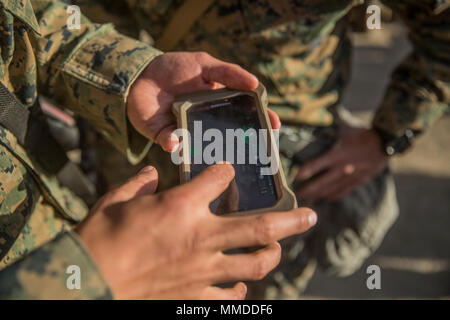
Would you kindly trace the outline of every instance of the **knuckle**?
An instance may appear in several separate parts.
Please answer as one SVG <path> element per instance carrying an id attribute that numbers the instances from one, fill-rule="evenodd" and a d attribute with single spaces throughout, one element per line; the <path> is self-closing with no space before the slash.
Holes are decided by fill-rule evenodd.
<path id="1" fill-rule="evenodd" d="M 223 70 L 224 76 L 230 79 L 232 79 L 242 70 L 244 70 L 241 67 L 235 64 L 225 64 Z"/>
<path id="2" fill-rule="evenodd" d="M 158 201 L 158 202 L 162 204 L 165 208 L 167 212 L 168 213 L 169 213 L 175 210 L 180 207 L 180 199 L 179 201 L 180 196 L 175 192 L 169 191 L 165 192 L 162 192 L 158 194 L 157 193 Z"/>
<path id="3" fill-rule="evenodd" d="M 282 249 L 280 245 L 277 243 L 276 247 L 273 250 L 274 257 L 276 258 L 277 263 L 279 263 L 281 258 L 282 253 Z"/>
<path id="4" fill-rule="evenodd" d="M 203 233 L 198 230 L 194 228 L 192 231 L 191 236 L 187 242 L 187 249 L 191 252 L 198 252 L 203 250 L 205 246 L 205 242 L 204 240 Z"/>
<path id="5" fill-rule="evenodd" d="M 177 189 L 179 190 L 175 190 L 167 192 L 167 201 L 177 205 L 177 206 L 184 202 L 188 202 L 189 201 L 184 201 L 192 196 L 191 191 L 183 189 Z"/>
<path id="6" fill-rule="evenodd" d="M 263 215 L 258 217 L 256 225 L 256 234 L 258 242 L 260 245 L 264 245 L 274 241 L 277 240 L 276 237 L 276 228 L 274 223 L 271 219 L 266 216 L 263 216 Z"/>
<path id="7" fill-rule="evenodd" d="M 210 56 L 207 52 L 203 51 L 198 51 L 200 52 L 196 52 L 197 58 L 200 59 L 206 59 L 210 57 Z"/>
<path id="8" fill-rule="evenodd" d="M 228 64 L 232 67 L 237 68 L 244 70 L 240 65 L 233 63 Z"/>

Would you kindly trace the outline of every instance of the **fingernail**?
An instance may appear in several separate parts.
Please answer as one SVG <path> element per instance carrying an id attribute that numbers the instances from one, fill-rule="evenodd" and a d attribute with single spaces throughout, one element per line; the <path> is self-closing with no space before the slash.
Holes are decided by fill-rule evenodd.
<path id="1" fill-rule="evenodd" d="M 173 142 L 173 145 L 169 147 L 168 153 L 169 152 L 171 153 L 177 151 L 180 144 L 177 140 L 176 142 Z"/>
<path id="2" fill-rule="evenodd" d="M 317 220 L 317 215 L 314 213 L 310 213 L 308 217 L 308 222 L 310 226 L 314 226 L 316 224 Z"/>
<path id="3" fill-rule="evenodd" d="M 147 166 L 143 168 L 139 171 L 139 174 L 149 173 L 150 172 L 154 170 L 155 170 L 155 168 L 151 166 Z"/>
<path id="4" fill-rule="evenodd" d="M 170 142 L 171 146 L 168 148 L 171 149 L 167 151 L 172 152 L 173 152 L 177 150 L 180 144 L 180 137 L 173 133 L 170 136 Z"/>

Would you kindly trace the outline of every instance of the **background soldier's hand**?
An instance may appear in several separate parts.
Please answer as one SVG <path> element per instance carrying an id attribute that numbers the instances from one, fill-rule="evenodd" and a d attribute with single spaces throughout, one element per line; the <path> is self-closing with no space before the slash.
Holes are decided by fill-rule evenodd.
<path id="1" fill-rule="evenodd" d="M 78 234 L 89 250 L 111 288 L 116 298 L 158 299 L 243 299 L 246 294 L 246 286 L 241 281 L 232 288 L 223 289 L 212 285 L 220 283 L 261 279 L 278 264 L 281 251 L 277 240 L 309 229 L 316 221 L 315 213 L 306 208 L 254 216 L 231 218 L 217 217 L 209 211 L 209 203 L 225 190 L 234 176 L 234 169 L 229 164 L 210 166 L 190 182 L 163 193 L 153 195 L 157 185 L 157 173 L 155 169 L 147 167 L 124 185 L 106 195 L 96 204 L 88 218 L 77 229 Z M 223 254 L 225 250 L 252 246 L 266 246 L 257 252 L 245 254 Z"/>
<path id="2" fill-rule="evenodd" d="M 176 128 L 176 121 L 171 111 L 172 102 L 175 96 L 179 94 L 204 90 L 215 89 L 225 86 L 231 88 L 241 90 L 254 90 L 258 85 L 258 79 L 237 65 L 223 62 L 212 57 L 206 53 L 196 52 L 175 52 L 161 55 L 151 62 L 147 68 L 136 81 L 130 91 L 127 104 L 127 115 L 133 126 L 143 135 L 161 145 L 165 151 L 173 151 L 178 143 L 178 137 L 171 134 Z M 269 110 L 269 115 L 274 129 L 279 129 L 280 121 L 275 112 Z"/>
<path id="3" fill-rule="evenodd" d="M 386 166 L 388 161 L 387 156 L 383 153 L 381 141 L 376 131 L 359 128 L 349 126 L 345 124 L 341 124 L 339 141 L 328 152 L 301 167 L 296 177 L 297 181 L 301 182 L 309 179 L 320 172 L 325 172 L 296 190 L 297 197 L 311 203 L 321 200 L 330 201 L 335 201 L 341 198 L 362 184 L 368 181 L 383 170 Z"/>

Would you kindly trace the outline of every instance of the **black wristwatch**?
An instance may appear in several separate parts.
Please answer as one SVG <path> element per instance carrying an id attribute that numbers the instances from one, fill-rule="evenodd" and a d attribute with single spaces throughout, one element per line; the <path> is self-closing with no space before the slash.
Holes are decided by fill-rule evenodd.
<path id="1" fill-rule="evenodd" d="M 396 154 L 400 154 L 404 152 L 410 148 L 415 138 L 420 132 L 409 129 L 406 129 L 401 136 L 395 136 L 389 133 L 388 133 L 381 129 L 374 127 L 374 131 L 377 132 L 382 142 L 383 152 L 388 156 L 392 156 Z"/>

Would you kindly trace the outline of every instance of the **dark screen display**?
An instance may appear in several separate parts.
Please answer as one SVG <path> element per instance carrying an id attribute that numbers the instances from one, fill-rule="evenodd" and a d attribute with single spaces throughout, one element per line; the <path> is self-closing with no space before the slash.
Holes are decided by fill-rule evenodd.
<path id="1" fill-rule="evenodd" d="M 254 132 L 258 133 L 261 128 L 259 120 L 256 102 L 250 95 L 241 95 L 236 97 L 202 104 L 190 108 L 187 114 L 188 128 L 191 135 L 191 178 L 193 178 L 208 166 L 202 156 L 199 164 L 199 153 L 203 154 L 204 150 L 214 139 L 205 142 L 202 136 L 194 135 L 194 122 L 197 122 L 197 129 L 200 120 L 203 134 L 209 129 L 216 129 L 221 132 L 223 139 L 223 160 L 231 160 L 225 156 L 229 150 L 227 150 L 227 129 L 241 129 L 247 134 L 234 136 L 234 149 L 232 154 L 235 161 L 231 161 L 235 170 L 235 178 L 225 192 L 210 205 L 211 211 L 219 215 L 229 213 L 271 207 L 277 202 L 278 198 L 273 176 L 269 175 L 261 175 L 261 168 L 270 166 L 261 164 L 259 157 L 261 153 L 267 155 L 267 142 L 263 143 L 251 144 L 259 152 L 250 153 L 250 142 L 249 133 Z M 237 148 L 239 142 L 238 139 L 243 139 L 242 144 L 245 148 Z M 245 158 L 244 164 L 238 164 L 238 157 Z M 254 157 L 253 162 L 250 161 L 250 154 Z M 194 140 L 201 139 L 195 145 Z M 197 155 L 197 163 L 193 162 Z M 258 150 L 263 146 L 265 150 Z M 201 150 L 197 150 L 199 145 Z"/>

